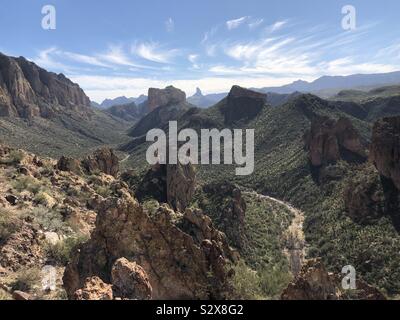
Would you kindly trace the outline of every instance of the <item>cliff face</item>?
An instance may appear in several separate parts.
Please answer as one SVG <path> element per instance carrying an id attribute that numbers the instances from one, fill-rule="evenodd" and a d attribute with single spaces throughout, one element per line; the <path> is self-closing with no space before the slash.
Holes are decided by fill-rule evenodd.
<path id="1" fill-rule="evenodd" d="M 90 101 L 81 88 L 76 84 L 72 82 L 62 74 L 56 74 L 48 72 L 22 57 L 16 58 L 0 54 L 0 116 L 15 116 L 23 118 L 30 118 L 36 116 L 40 116 L 46 118 L 52 117 L 58 110 L 67 110 L 86 114 L 90 112 Z"/>
<path id="2" fill-rule="evenodd" d="M 119 198 L 108 199 L 99 206 L 95 229 L 90 240 L 77 250 L 71 262 L 66 268 L 63 280 L 66 291 L 70 297 L 74 297 L 77 291 L 85 286 L 86 279 L 90 277 L 98 277 L 106 283 L 115 283 L 113 269 L 117 260 L 123 257 L 139 266 L 144 279 L 148 279 L 152 299 L 195 299 L 222 298 L 228 275 L 226 271 L 228 259 L 232 261 L 236 259 L 235 252 L 229 248 L 224 234 L 216 230 L 212 225 L 211 220 L 200 212 L 187 210 L 184 215 L 177 213 L 165 206 L 161 206 L 151 215 L 147 214 L 136 200 L 122 190 L 123 196 Z"/>
<path id="3" fill-rule="evenodd" d="M 266 103 L 267 95 L 253 91 L 237 86 L 233 86 L 228 96 L 226 105 L 223 109 L 225 117 L 225 123 L 230 124 L 243 119 L 249 120 L 255 117 L 262 109 Z"/>
<path id="4" fill-rule="evenodd" d="M 400 117 L 392 117 L 390 118 L 385 118 L 376 122 L 374 126 L 373 131 L 370 153 L 370 158 L 377 168 L 381 175 L 391 180 L 399 191 L 400 189 Z"/>
<path id="5" fill-rule="evenodd" d="M 148 93 L 148 112 L 151 112 L 157 108 L 163 106 L 182 103 L 186 101 L 186 93 L 172 86 L 169 86 L 164 89 L 149 88 Z"/>
<path id="6" fill-rule="evenodd" d="M 359 135 L 349 120 L 345 118 L 341 118 L 337 121 L 327 117 L 318 117 L 312 121 L 310 130 L 306 133 L 304 137 L 306 148 L 309 152 L 309 156 L 311 164 L 316 167 L 334 163 L 341 159 L 349 161 L 361 161 L 365 159 L 366 155 Z"/>
<path id="7" fill-rule="evenodd" d="M 380 175 L 382 187 L 385 197 L 385 203 L 386 211 L 391 217 L 394 225 L 398 232 L 400 229 L 400 117 L 383 118 L 376 122 L 373 129 L 372 140 L 370 151 L 370 161 L 374 164 Z"/>

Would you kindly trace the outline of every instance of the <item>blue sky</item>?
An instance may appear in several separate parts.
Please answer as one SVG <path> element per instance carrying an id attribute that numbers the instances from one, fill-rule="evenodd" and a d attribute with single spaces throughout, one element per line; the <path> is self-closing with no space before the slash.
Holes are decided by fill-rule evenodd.
<path id="1" fill-rule="evenodd" d="M 373 73 L 400 70 L 400 33 L 399 22 L 400 0 L 373 1 L 305 0 L 301 1 L 287 0 L 217 0 L 161 0 L 131 1 L 125 0 L 103 1 L 85 0 L 41 1 L 3 0 L 0 12 L 0 51 L 13 56 L 24 56 L 50 71 L 62 72 L 80 85 L 93 101 L 97 101 L 122 95 L 135 96 L 147 92 L 148 87 L 163 87 L 171 83 L 192 95 L 198 85 L 206 93 L 226 91 L 234 84 L 250 87 L 277 86 L 299 79 L 312 80 L 323 75 L 346 75 L 354 73 Z M 56 12 L 56 30 L 45 30 L 41 27 L 42 7 L 49 4 L 54 5 Z M 343 6 L 350 4 L 356 8 L 356 30 L 344 30 L 341 23 Z"/>

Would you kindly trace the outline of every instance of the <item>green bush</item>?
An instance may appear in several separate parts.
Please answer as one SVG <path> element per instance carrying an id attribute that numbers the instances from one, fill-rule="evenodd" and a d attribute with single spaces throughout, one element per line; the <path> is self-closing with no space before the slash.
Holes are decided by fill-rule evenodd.
<path id="1" fill-rule="evenodd" d="M 50 209 L 43 207 L 37 207 L 32 209 L 25 211 L 22 216 L 25 217 L 29 217 L 33 218 L 35 222 L 41 226 L 44 230 L 65 233 L 70 231 L 69 225 L 65 222 L 64 222 L 60 212 L 56 211 L 57 210 Z"/>
<path id="2" fill-rule="evenodd" d="M 85 242 L 88 238 L 82 235 L 78 235 L 80 236 L 69 237 L 55 244 L 48 243 L 45 248 L 46 254 L 49 259 L 53 260 L 56 264 L 64 266 L 70 261 L 72 252 L 74 248 L 80 244 Z"/>
<path id="3" fill-rule="evenodd" d="M 41 278 L 41 270 L 38 268 L 23 268 L 16 272 L 14 280 L 11 284 L 11 288 L 15 291 L 16 290 L 18 290 L 26 292 L 30 292 L 34 290 L 39 286 L 40 286 Z"/>
<path id="4" fill-rule="evenodd" d="M 234 272 L 234 276 L 230 280 L 230 284 L 232 288 L 232 293 L 229 299 L 250 300 L 255 300 L 266 299 L 261 289 L 261 280 L 256 271 L 253 270 L 248 267 L 242 259 L 233 268 Z"/>
<path id="5" fill-rule="evenodd" d="M 13 233 L 17 231 L 18 227 L 18 220 L 14 218 L 10 212 L 4 209 L 0 209 L 0 243 L 2 243 L 6 241 Z"/>
<path id="6" fill-rule="evenodd" d="M 36 179 L 34 177 L 28 176 L 21 176 L 16 179 L 12 184 L 13 188 L 17 190 L 19 192 L 25 191 L 29 191 L 33 193 L 33 194 L 37 194 L 42 188 L 43 187 L 41 183 Z"/>
<path id="7" fill-rule="evenodd" d="M 24 157 L 24 153 L 22 151 L 18 150 L 12 150 L 7 157 L 8 158 L 2 159 L 1 163 L 3 164 L 10 165 L 15 165 L 20 164 Z"/>

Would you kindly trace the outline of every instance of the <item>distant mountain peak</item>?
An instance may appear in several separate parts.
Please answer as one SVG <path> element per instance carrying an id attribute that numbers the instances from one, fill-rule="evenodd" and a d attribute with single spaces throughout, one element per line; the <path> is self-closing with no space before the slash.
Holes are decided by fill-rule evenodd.
<path id="1" fill-rule="evenodd" d="M 198 97 L 202 97 L 203 95 L 203 94 L 200 88 L 198 86 L 196 89 L 196 93 L 192 96 Z"/>

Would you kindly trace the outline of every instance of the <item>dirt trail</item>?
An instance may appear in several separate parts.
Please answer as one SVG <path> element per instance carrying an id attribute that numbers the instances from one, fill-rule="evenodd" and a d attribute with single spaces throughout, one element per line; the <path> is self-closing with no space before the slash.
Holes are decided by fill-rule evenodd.
<path id="1" fill-rule="evenodd" d="M 125 157 L 121 160 L 120 159 L 120 163 L 122 163 L 128 160 L 130 156 L 131 155 L 128 155 Z"/>
<path id="2" fill-rule="evenodd" d="M 268 196 L 263 195 L 253 192 L 250 193 L 262 199 L 266 199 L 277 203 L 284 206 L 294 214 L 294 217 L 290 225 L 287 229 L 284 234 L 284 248 L 283 253 L 287 256 L 291 270 L 292 274 L 296 277 L 298 275 L 305 259 L 306 251 L 305 253 L 306 247 L 305 238 L 303 229 L 304 217 L 304 213 L 285 202 Z"/>

